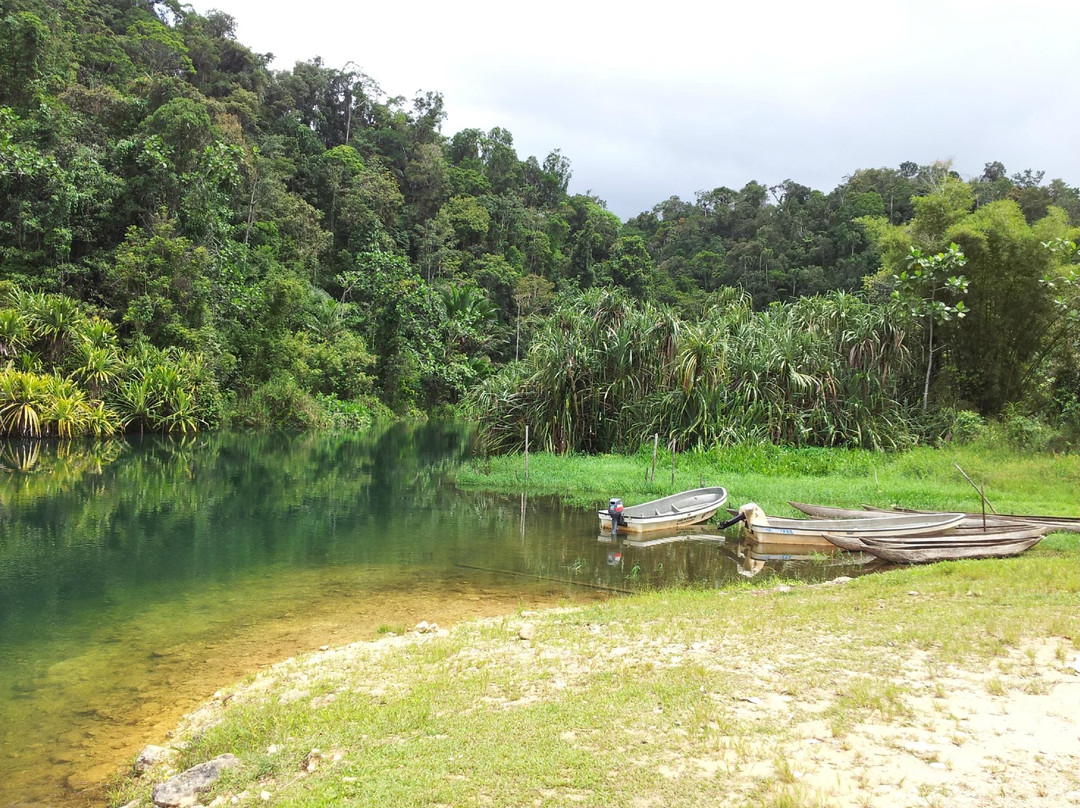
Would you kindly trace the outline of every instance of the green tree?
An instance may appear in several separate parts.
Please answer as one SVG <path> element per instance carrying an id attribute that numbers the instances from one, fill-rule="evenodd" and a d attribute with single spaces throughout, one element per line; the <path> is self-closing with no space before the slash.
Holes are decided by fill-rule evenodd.
<path id="1" fill-rule="evenodd" d="M 66 40 L 33 10 L 10 10 L 0 18 L 0 107 L 8 106 L 20 111 L 28 111 L 37 99 L 57 91 L 68 78 L 70 52 Z M 59 22 L 53 19 L 54 28 L 60 28 Z"/>
<path id="2" fill-rule="evenodd" d="M 643 239 L 638 235 L 621 236 L 613 245 L 611 257 L 605 262 L 603 271 L 615 285 L 625 288 L 635 299 L 642 300 L 646 299 L 653 284 L 654 262 L 647 250 Z"/>
<path id="3" fill-rule="evenodd" d="M 144 336 L 154 345 L 163 348 L 173 345 L 193 347 L 199 344 L 197 332 L 205 325 L 211 287 L 206 275 L 212 260 L 209 251 L 176 234 L 175 221 L 161 211 L 147 230 L 131 227 L 124 243 L 117 252 L 115 266 L 106 274 L 112 300 L 124 326 L 132 336 Z"/>
<path id="4" fill-rule="evenodd" d="M 935 327 L 955 319 L 963 319 L 969 310 L 962 299 L 951 303 L 939 298 L 943 296 L 955 297 L 966 292 L 968 288 L 968 282 L 964 275 L 949 274 L 963 267 L 968 261 L 954 242 L 944 251 L 932 256 L 924 256 L 919 248 L 912 248 L 908 258 L 906 269 L 893 277 L 895 288 L 892 296 L 903 305 L 909 316 L 923 323 L 927 341 L 922 407 L 927 410 L 934 355 L 942 346 L 935 344 Z"/>
<path id="5" fill-rule="evenodd" d="M 356 269 L 339 274 L 338 281 L 343 289 L 342 300 L 355 297 L 364 316 L 366 342 L 371 345 L 377 357 L 375 369 L 380 392 L 387 405 L 397 412 L 406 412 L 421 402 L 424 382 L 432 373 L 432 352 L 439 344 L 435 327 L 437 312 L 434 296 L 407 258 L 374 247 L 358 255 Z"/>
<path id="6" fill-rule="evenodd" d="M 519 279 L 514 292 L 514 298 L 516 314 L 515 319 L 515 342 L 514 361 L 520 358 L 521 339 L 523 323 L 527 325 L 531 318 L 540 312 L 552 302 L 554 285 L 544 277 L 533 274 L 526 274 Z"/>

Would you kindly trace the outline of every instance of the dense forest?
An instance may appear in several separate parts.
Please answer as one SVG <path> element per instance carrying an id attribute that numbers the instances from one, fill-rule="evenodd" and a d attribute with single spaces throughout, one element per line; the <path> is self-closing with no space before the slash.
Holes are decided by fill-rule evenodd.
<path id="1" fill-rule="evenodd" d="M 1073 443 L 1080 434 L 1077 255 L 1080 191 L 1064 181 L 988 162 L 981 176 L 964 180 L 943 163 L 856 170 L 828 194 L 793 182 L 701 191 L 692 202 L 673 197 L 623 223 L 594 195 L 570 194 L 571 161 L 558 150 L 522 159 L 505 128 L 443 133 L 444 100 L 434 91 L 411 99 L 387 95 L 371 76 L 311 60 L 281 71 L 236 40 L 232 17 L 156 0 L 2 0 L 0 21 L 0 431 L 28 437 L 143 431 L 186 433 L 217 425 L 306 427 L 361 424 L 381 414 L 472 408 L 493 448 L 520 446 L 526 424 L 553 450 L 631 448 L 656 431 L 693 445 L 752 439 L 803 444 L 893 446 L 948 434 L 983 417 L 1045 418 Z"/>

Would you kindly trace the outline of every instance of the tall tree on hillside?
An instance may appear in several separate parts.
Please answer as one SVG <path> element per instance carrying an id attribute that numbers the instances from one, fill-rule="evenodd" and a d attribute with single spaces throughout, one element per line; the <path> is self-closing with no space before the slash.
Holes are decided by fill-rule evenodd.
<path id="1" fill-rule="evenodd" d="M 905 308 L 909 315 L 922 323 L 927 338 L 926 365 L 922 402 L 923 409 L 927 410 L 935 353 L 942 348 L 935 343 L 935 328 L 954 319 L 964 319 L 968 306 L 956 297 L 965 293 L 968 287 L 967 279 L 957 272 L 968 262 L 954 242 L 945 251 L 925 257 L 920 249 L 914 247 L 908 257 L 907 268 L 893 277 L 895 288 L 892 294 Z M 952 300 L 941 298 L 950 295 Z"/>
<path id="2" fill-rule="evenodd" d="M 969 283 L 962 297 L 971 315 L 950 327 L 948 369 L 954 380 L 953 396 L 984 413 L 994 413 L 1031 392 L 1041 366 L 1053 309 L 1052 294 L 1041 281 L 1057 259 L 1040 244 L 1069 232 L 1066 217 L 1060 210 L 1029 226 L 1017 204 L 1010 200 L 995 201 L 974 210 L 972 189 L 962 181 L 945 174 L 931 193 L 913 199 L 916 212 L 910 223 L 899 227 L 880 219 L 863 220 L 881 250 L 886 286 L 902 282 L 912 257 L 933 263 L 938 253 L 944 257 L 930 270 L 947 270 L 947 246 L 953 242 L 966 259 L 964 273 Z"/>

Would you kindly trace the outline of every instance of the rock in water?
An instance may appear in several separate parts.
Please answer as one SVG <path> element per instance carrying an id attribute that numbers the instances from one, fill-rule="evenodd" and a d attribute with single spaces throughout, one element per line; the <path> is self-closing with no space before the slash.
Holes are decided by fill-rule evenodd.
<path id="1" fill-rule="evenodd" d="M 189 769 L 182 773 L 154 786 L 152 793 L 152 801 L 160 808 L 181 808 L 195 804 L 199 793 L 206 790 L 217 781 L 224 770 L 239 764 L 239 759 L 233 754 L 224 754 Z"/>

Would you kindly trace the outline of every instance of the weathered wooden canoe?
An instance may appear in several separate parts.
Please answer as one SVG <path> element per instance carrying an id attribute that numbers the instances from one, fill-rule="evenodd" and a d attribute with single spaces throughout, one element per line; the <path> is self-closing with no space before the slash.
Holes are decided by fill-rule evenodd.
<path id="1" fill-rule="evenodd" d="M 932 533 L 908 536 L 900 536 L 884 533 L 871 533 L 845 534 L 869 546 L 900 547 L 936 547 L 981 546 L 990 544 L 1023 541 L 1044 536 L 1048 531 L 1043 526 L 1014 524 L 993 526 L 984 529 L 966 528 L 962 527 L 947 533 Z M 831 540 L 837 536 L 846 535 L 839 533 L 830 533 L 826 536 Z"/>
<path id="2" fill-rule="evenodd" d="M 1047 532 L 1059 532 L 1080 533 L 1080 518 L 1040 515 L 1000 514 L 1001 513 L 986 514 L 987 524 L 991 521 L 1039 525 L 1047 528 Z M 894 507 L 892 511 L 898 513 L 915 513 L 928 514 L 933 512 Z M 964 516 L 982 522 L 982 513 L 968 513 Z"/>
<path id="3" fill-rule="evenodd" d="M 912 546 L 898 544 L 885 544 L 866 541 L 852 534 L 831 534 L 826 534 L 828 539 L 841 548 L 854 552 L 868 553 L 891 563 L 904 564 L 930 563 L 949 560 L 974 559 L 1015 556 L 1025 551 L 1039 542 L 1042 534 L 1022 540 L 969 544 L 948 544 Z"/>
<path id="4" fill-rule="evenodd" d="M 810 504 L 793 501 L 787 503 L 797 510 L 811 517 L 832 519 L 841 518 L 866 518 L 871 515 L 869 511 L 859 508 L 845 508 Z"/>
<path id="5" fill-rule="evenodd" d="M 932 514 L 937 512 L 921 511 L 907 511 L 899 509 L 887 509 L 864 505 L 859 509 L 846 508 L 818 505 L 789 501 L 790 506 L 814 518 L 867 518 L 884 514 L 903 513 L 915 513 Z M 985 518 L 980 514 L 969 513 L 964 515 L 964 519 L 957 528 L 958 533 L 969 530 L 981 530 L 985 527 L 1000 526 L 1006 527 L 1020 524 L 1018 519 L 1005 519 L 993 514 L 987 514 Z"/>
<path id="6" fill-rule="evenodd" d="M 832 532 L 859 534 L 887 534 L 901 536 L 911 536 L 928 533 L 945 533 L 956 528 L 964 518 L 963 514 L 936 514 L 931 516 L 919 514 L 883 514 L 854 518 L 822 519 L 797 519 L 767 516 L 755 503 L 748 503 L 740 508 L 740 513 L 745 519 L 747 530 L 757 542 L 772 544 L 788 544 L 815 545 L 827 548 L 831 543 L 824 534 Z"/>
<path id="7" fill-rule="evenodd" d="M 617 530 L 621 533 L 639 533 L 674 529 L 703 522 L 714 516 L 727 500 L 727 490 L 722 487 L 707 487 L 686 491 L 649 502 L 623 508 Z M 612 520 L 608 511 L 598 511 L 601 530 L 611 532 Z"/>

